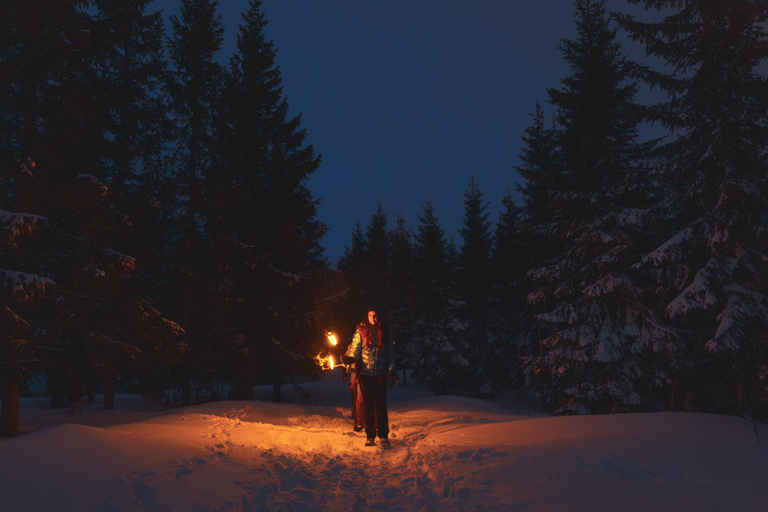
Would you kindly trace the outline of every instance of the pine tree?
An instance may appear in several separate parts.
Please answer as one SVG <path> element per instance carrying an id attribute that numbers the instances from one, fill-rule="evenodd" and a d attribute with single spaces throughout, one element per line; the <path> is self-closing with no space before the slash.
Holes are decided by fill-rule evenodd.
<path id="1" fill-rule="evenodd" d="M 231 326 L 234 338 L 247 355 L 248 367 L 237 371 L 250 376 L 240 388 L 246 399 L 252 395 L 254 372 L 273 381 L 277 392 L 279 382 L 292 375 L 308 373 L 312 368 L 307 343 L 321 330 L 314 300 L 320 298 L 327 267 L 319 242 L 327 229 L 317 218 L 317 203 L 305 183 L 321 162 L 311 145 L 305 145 L 306 132 L 301 126 L 301 116 L 288 117 L 288 100 L 282 95 L 282 76 L 275 62 L 276 48 L 263 32 L 267 22 L 259 1 L 251 1 L 239 28 L 237 50 L 231 60 L 222 103 L 221 130 L 222 135 L 221 170 L 205 181 L 210 195 L 211 226 L 221 275 L 225 278 L 226 288 L 234 295 Z"/>
<path id="2" fill-rule="evenodd" d="M 105 387 L 105 409 L 112 406 L 117 363 L 138 368 L 147 348 L 141 340 L 155 343 L 158 339 L 135 326 L 142 323 L 135 305 L 141 302 L 132 289 L 137 271 L 130 234 L 131 223 L 118 206 L 132 203 L 129 198 L 119 202 L 109 177 L 115 175 L 113 164 L 105 149 L 114 134 L 110 118 L 114 101 L 108 69 L 115 35 L 101 12 L 88 10 L 90 2 L 70 1 L 45 2 L 3 2 L 3 17 L 11 29 L 2 43 L 3 91 L 3 112 L 11 112 L 7 153 L 24 163 L 17 170 L 6 164 L 3 169 L 6 207 L 16 215 L 46 219 L 45 242 L 15 258 L 24 261 L 25 273 L 56 282 L 52 303 L 43 307 L 26 307 L 25 316 L 36 320 L 28 322 L 37 333 L 45 332 L 45 344 L 37 343 L 35 354 L 39 370 L 48 370 L 48 385 L 55 405 L 77 402 L 84 395 Z M 152 330 L 157 324 L 143 323 Z"/>
<path id="3" fill-rule="evenodd" d="M 187 216 L 194 217 L 202 209 L 201 180 L 215 166 L 217 145 L 214 133 L 220 100 L 224 69 L 215 59 L 216 53 L 221 49 L 224 31 L 220 16 L 215 12 L 219 3 L 215 0 L 182 0 L 180 16 L 171 16 L 173 36 L 169 44 L 169 49 L 174 75 L 169 85 L 174 116 L 179 132 L 177 137 L 176 152 L 179 162 L 181 183 L 188 198 Z"/>
<path id="4" fill-rule="evenodd" d="M 413 282 L 413 250 L 413 234 L 411 229 L 407 227 L 406 218 L 400 213 L 397 217 L 395 228 L 389 231 L 390 249 L 390 260 L 388 268 L 390 284 L 390 296 L 391 310 L 389 319 L 395 338 L 398 368 L 405 370 L 407 347 L 407 343 L 412 339 L 413 309 L 414 305 L 413 298 L 414 289 Z M 405 380 L 405 371 L 402 376 Z"/>
<path id="5" fill-rule="evenodd" d="M 634 102 L 637 85 L 627 82 L 626 67 L 616 37 L 616 29 L 609 25 L 603 0 L 576 0 L 577 37 L 573 40 L 561 40 L 560 48 L 572 71 L 562 82 L 562 89 L 549 89 L 550 100 L 558 109 L 557 141 L 561 175 L 555 186 L 558 200 L 542 218 L 547 224 L 536 229 L 557 240 L 547 245 L 556 252 L 546 265 L 529 271 L 533 286 L 527 302 L 538 309 L 536 319 L 544 324 L 545 337 L 538 341 L 543 353 L 527 361 L 536 376 L 545 406 L 560 413 L 602 412 L 637 408 L 642 402 L 639 392 L 642 373 L 636 353 L 638 348 L 666 337 L 655 316 L 640 300 L 641 291 L 634 283 L 628 270 L 639 249 L 633 232 L 641 225 L 645 212 L 638 188 L 639 180 L 635 160 L 641 149 L 636 142 L 639 109 Z M 537 335 L 536 329 L 529 329 L 524 335 Z"/>
<path id="6" fill-rule="evenodd" d="M 522 209 L 516 205 L 510 189 L 501 200 L 503 208 L 499 214 L 494 233 L 494 243 L 491 261 L 494 277 L 491 281 L 496 288 L 495 293 L 503 315 L 512 315 L 519 310 L 520 306 L 517 302 L 519 281 L 523 276 L 529 262 L 528 248 L 523 245 L 519 227 L 522 220 Z"/>
<path id="7" fill-rule="evenodd" d="M 83 107 L 80 127 L 86 126 L 91 107 L 64 95 L 83 90 L 75 82 L 65 83 L 66 78 L 75 79 L 83 70 L 83 61 L 90 53 L 84 48 L 87 41 L 87 18 L 81 8 L 90 3 L 85 0 L 6 0 L 0 6 L 0 23 L 3 29 L 0 38 L 0 94 L 2 118 L 11 131 L 2 133 L 7 145 L 15 148 L 8 156 L 15 157 L 22 154 L 36 159 L 42 152 L 50 154 L 57 142 L 44 135 L 54 133 L 50 128 L 53 122 L 52 108 L 65 109 L 71 106 Z M 74 137 L 80 130 L 75 130 L 71 133 L 59 133 L 56 138 L 62 142 L 57 148 L 65 146 L 68 137 Z M 80 100 L 91 100 L 86 93 Z"/>
<path id="8" fill-rule="evenodd" d="M 217 132 L 224 68 L 214 58 L 221 48 L 224 30 L 217 11 L 218 2 L 214 0 L 183 0 L 179 16 L 171 16 L 172 39 L 168 43 L 172 76 L 167 85 L 169 94 L 172 117 L 176 130 L 173 152 L 176 189 L 173 196 L 178 200 L 166 206 L 172 221 L 171 228 L 173 234 L 167 249 L 175 258 L 167 263 L 166 300 L 173 305 L 172 314 L 190 334 L 187 340 L 188 348 L 181 363 L 176 366 L 173 380 L 179 387 L 181 405 L 191 403 L 192 382 L 205 393 L 216 394 L 212 380 L 218 355 L 214 347 L 226 331 L 223 327 L 222 306 L 228 295 L 217 272 L 208 205 L 207 180 L 218 171 L 220 159 L 220 143 Z"/>
<path id="9" fill-rule="evenodd" d="M 523 184 L 518 186 L 518 190 L 523 195 L 525 213 L 533 220 L 532 224 L 545 226 L 555 208 L 553 204 L 557 198 L 556 194 L 564 182 L 564 175 L 559 160 L 559 155 L 555 129 L 546 127 L 544 110 L 537 101 L 533 114 L 529 114 L 532 119 L 531 125 L 525 129 L 522 139 L 525 144 L 521 149 L 520 156 L 521 164 L 515 166 L 515 170 L 523 179 Z"/>
<path id="10" fill-rule="evenodd" d="M 520 334 L 522 327 L 531 323 L 527 321 L 525 298 L 523 294 L 525 273 L 530 268 L 529 247 L 524 244 L 520 227 L 522 220 L 522 209 L 515 204 L 511 190 L 501 200 L 503 208 L 499 213 L 494 234 L 494 243 L 491 261 L 494 276 L 491 281 L 494 309 L 499 327 L 501 344 L 498 349 L 503 359 L 503 364 L 497 367 L 505 373 L 493 381 L 497 383 L 496 391 L 503 387 L 510 388 L 521 388 L 524 369 L 520 359 L 521 353 L 531 352 L 522 350 L 518 343 L 522 339 L 531 339 Z"/>
<path id="11" fill-rule="evenodd" d="M 661 12 L 661 21 L 640 22 L 627 15 L 617 18 L 633 39 L 644 44 L 648 55 L 661 59 L 672 72 L 638 64 L 633 69 L 638 76 L 667 94 L 668 100 L 650 109 L 650 117 L 675 133 L 677 138 L 663 148 L 667 163 L 657 171 L 665 194 L 654 209 L 655 223 L 666 227 L 664 240 L 636 265 L 645 275 L 659 314 L 663 313 L 684 341 L 667 348 L 660 372 L 671 386 L 670 407 L 768 416 L 768 349 L 765 335 L 768 319 L 764 298 L 767 291 L 764 225 L 768 220 L 765 152 L 768 87 L 758 68 L 768 55 L 765 26 L 768 15 L 768 2 L 758 0 L 710 1 L 631 1 Z"/>
<path id="12" fill-rule="evenodd" d="M 464 193 L 464 211 L 463 224 L 459 231 L 462 238 L 459 257 L 460 264 L 459 277 L 462 294 L 474 309 L 483 308 L 482 303 L 486 301 L 489 295 L 489 268 L 492 243 L 491 224 L 489 220 L 488 203 L 483 201 L 483 195 L 473 175 Z"/>
<path id="13" fill-rule="evenodd" d="M 150 0 L 95 0 L 99 33 L 103 35 L 101 65 L 101 78 L 106 84 L 106 93 L 111 104 L 108 130 L 111 136 L 104 141 L 102 152 L 108 171 L 114 173 L 110 180 L 119 183 L 127 194 L 138 183 L 146 182 L 145 174 L 153 170 L 168 138 L 167 113 L 162 87 L 167 77 L 167 65 L 164 58 L 163 40 L 165 36 L 161 12 L 146 13 Z"/>
<path id="14" fill-rule="evenodd" d="M 472 348 L 472 352 L 466 356 L 471 361 L 475 371 L 474 380 L 470 386 L 471 391 L 486 395 L 498 392 L 506 387 L 510 373 L 509 368 L 508 349 L 511 336 L 499 314 L 498 304 L 493 300 L 491 281 L 498 277 L 491 274 L 491 253 L 493 241 L 487 203 L 483 199 L 483 195 L 473 175 L 464 193 L 464 213 L 463 224 L 459 231 L 462 241 L 458 257 L 458 294 L 466 305 L 462 314 L 463 320 L 467 325 L 466 338 Z"/>
<path id="15" fill-rule="evenodd" d="M 467 393 L 473 383 L 471 363 L 469 359 L 471 350 L 465 335 L 467 325 L 460 319 L 459 308 L 466 306 L 458 300 L 455 294 L 454 269 L 454 252 L 436 215 L 431 201 L 427 201 L 420 216 L 414 243 L 414 277 L 412 338 L 405 342 L 405 358 L 407 366 L 413 369 L 414 378 L 429 385 L 435 393 Z"/>
<path id="16" fill-rule="evenodd" d="M 391 312 L 392 305 L 390 295 L 390 241 L 387 228 L 387 217 L 380 202 L 377 207 L 366 230 L 366 267 L 365 271 L 367 295 L 368 301 L 388 316 Z"/>
<path id="17" fill-rule="evenodd" d="M 365 256 L 365 239 L 360 222 L 358 221 L 353 229 L 350 242 L 350 246 L 346 247 L 344 252 L 337 264 L 338 269 L 345 272 L 355 272 L 362 267 Z"/>
<path id="18" fill-rule="evenodd" d="M 367 307 L 369 301 L 367 293 L 366 270 L 368 268 L 366 248 L 367 241 L 359 220 L 352 231 L 350 245 L 346 247 L 344 253 L 339 259 L 337 267 L 345 283 L 345 293 L 338 311 L 335 329 L 341 334 L 341 339 L 350 341 L 354 333 L 351 326 L 356 326 L 360 319 L 366 313 L 360 309 Z"/>
<path id="19" fill-rule="evenodd" d="M 42 244 L 40 232 L 44 227 L 47 219 L 39 216 L 0 209 L 0 279 L 0 437 L 16 437 L 19 433 L 19 389 L 24 387 L 33 372 L 42 369 L 36 362 L 41 354 L 35 349 L 39 342 L 33 331 L 43 326 L 43 308 L 38 303 L 50 299 L 54 286 L 53 281 L 39 274 L 39 250 Z M 0 176 L 4 185 L 8 185 L 8 172 L 2 172 Z M 7 169 L 4 163 L 3 170 Z"/>

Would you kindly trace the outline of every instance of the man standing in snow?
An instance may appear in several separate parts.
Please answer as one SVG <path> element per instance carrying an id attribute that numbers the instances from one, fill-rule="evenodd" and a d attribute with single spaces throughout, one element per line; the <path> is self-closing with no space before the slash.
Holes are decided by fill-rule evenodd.
<path id="1" fill-rule="evenodd" d="M 380 323 L 375 308 L 371 307 L 367 312 L 367 318 L 358 325 L 348 352 L 355 361 L 364 403 L 365 428 L 367 439 L 366 446 L 374 446 L 377 433 L 383 447 L 389 447 L 389 430 L 386 397 L 387 387 L 392 388 L 395 381 L 394 344 L 390 329 Z"/>

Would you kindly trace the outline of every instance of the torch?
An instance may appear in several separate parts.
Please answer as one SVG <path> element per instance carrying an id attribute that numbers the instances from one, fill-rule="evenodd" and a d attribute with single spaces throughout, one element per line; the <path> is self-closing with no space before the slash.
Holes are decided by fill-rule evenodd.
<path id="1" fill-rule="evenodd" d="M 326 336 L 329 342 L 336 348 L 338 353 L 339 353 L 339 360 L 347 369 L 347 365 L 343 363 L 343 354 L 342 354 L 337 341 L 335 334 L 327 330 L 326 335 Z"/>

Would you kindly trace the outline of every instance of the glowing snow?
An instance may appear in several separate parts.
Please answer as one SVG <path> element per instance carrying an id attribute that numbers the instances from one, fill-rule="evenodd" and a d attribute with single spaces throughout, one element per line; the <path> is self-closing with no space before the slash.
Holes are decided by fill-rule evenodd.
<path id="1" fill-rule="evenodd" d="M 510 399 L 491 402 L 458 397 L 434 396 L 412 384 L 396 387 L 390 394 L 391 450 L 363 446 L 365 435 L 353 433 L 349 411 L 349 393 L 338 372 L 327 372 L 323 381 L 301 385 L 311 396 L 283 391 L 284 396 L 304 403 L 223 402 L 165 411 L 152 402 L 129 396 L 119 396 L 116 411 L 100 411 L 97 405 L 85 408 L 82 416 L 71 418 L 65 411 L 45 409 L 45 399 L 22 400 L 22 430 L 36 430 L 13 440 L 0 440 L 0 493 L 3 510 L 36 511 L 176 511 L 367 510 L 500 510 L 637 511 L 764 510 L 768 499 L 768 427 L 759 424 L 760 442 L 756 441 L 752 423 L 739 418 L 700 414 L 670 413 L 553 417 L 531 413 Z"/>

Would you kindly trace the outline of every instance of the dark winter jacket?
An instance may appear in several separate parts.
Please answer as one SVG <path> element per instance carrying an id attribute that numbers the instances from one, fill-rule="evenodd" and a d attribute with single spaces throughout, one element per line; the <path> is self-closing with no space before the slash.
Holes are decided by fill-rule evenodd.
<path id="1" fill-rule="evenodd" d="M 389 371 L 395 371 L 394 342 L 390 330 L 386 328 L 374 329 L 367 329 L 370 324 L 365 320 L 358 325 L 348 352 L 356 361 L 362 363 L 358 365 L 360 375 L 380 376 L 385 374 Z M 380 333 L 382 340 L 378 337 Z"/>

